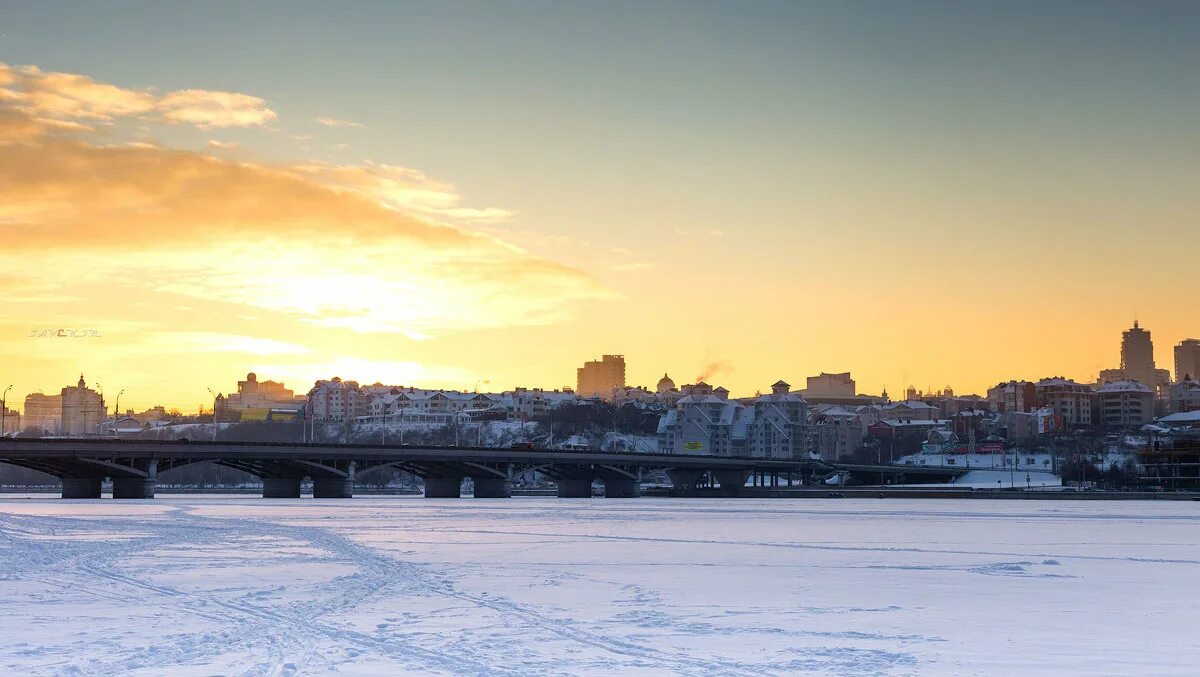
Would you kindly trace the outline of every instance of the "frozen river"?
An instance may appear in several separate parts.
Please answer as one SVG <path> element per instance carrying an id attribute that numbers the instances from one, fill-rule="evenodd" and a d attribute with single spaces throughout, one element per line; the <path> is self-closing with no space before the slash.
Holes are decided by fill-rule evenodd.
<path id="1" fill-rule="evenodd" d="M 534 499 L 444 501 L 394 497 L 329 501 L 215 497 L 162 497 L 148 502 L 70 501 L 47 497 L 0 497 L 0 664 L 13 674 L 374 674 L 569 675 L 963 674 L 1195 674 L 1200 648 L 1200 504 L 1185 502 L 1107 502 L 896 500 Z"/>

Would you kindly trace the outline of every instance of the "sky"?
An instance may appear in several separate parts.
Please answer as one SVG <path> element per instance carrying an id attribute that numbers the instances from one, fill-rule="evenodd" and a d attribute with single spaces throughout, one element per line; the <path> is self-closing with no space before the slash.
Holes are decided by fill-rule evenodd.
<path id="1" fill-rule="evenodd" d="M 52 393 L 83 375 L 133 408 L 162 404 L 191 411 L 253 370 L 304 392 L 316 378 L 474 389 L 573 386 L 576 366 L 605 354 L 625 354 L 630 384 L 652 386 L 665 371 L 681 383 L 701 376 L 743 395 L 825 371 L 852 371 L 861 391 L 901 393 L 906 386 L 980 393 L 1001 380 L 1061 375 L 1086 381 L 1118 363 L 1119 334 L 1136 318 L 1154 334 L 1158 366 L 1171 368 L 1171 346 L 1200 332 L 1200 279 L 1191 270 L 1200 241 L 1200 133 L 1198 5 L 1166 2 L 463 2 L 18 3 L 0 7 L 0 386 Z"/>

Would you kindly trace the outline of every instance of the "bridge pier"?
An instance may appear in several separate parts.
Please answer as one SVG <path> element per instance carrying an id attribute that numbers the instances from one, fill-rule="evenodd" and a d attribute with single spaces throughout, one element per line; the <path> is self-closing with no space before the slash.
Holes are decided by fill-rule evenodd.
<path id="1" fill-rule="evenodd" d="M 620 476 L 612 476 L 602 478 L 604 484 L 605 498 L 635 498 L 640 497 L 640 483 L 636 478 Z"/>
<path id="2" fill-rule="evenodd" d="M 507 498 L 511 497 L 511 486 L 508 479 L 497 477 L 488 477 L 484 478 L 473 478 L 474 498 Z"/>
<path id="3" fill-rule="evenodd" d="M 462 477 L 456 476 L 454 477 L 426 477 L 424 480 L 425 487 L 424 498 L 461 498 L 461 491 Z"/>
<path id="4" fill-rule="evenodd" d="M 156 483 L 156 479 L 151 477 L 112 477 L 113 499 L 150 499 L 154 498 Z"/>
<path id="5" fill-rule="evenodd" d="M 677 468 L 667 469 L 667 474 L 672 484 L 671 495 L 676 497 L 691 496 L 696 492 L 698 483 L 705 472 L 697 469 Z"/>
<path id="6" fill-rule="evenodd" d="M 558 498 L 592 498 L 592 479 L 590 476 L 585 478 L 562 478 L 556 479 L 557 491 Z"/>
<path id="7" fill-rule="evenodd" d="M 723 469 L 713 471 L 716 480 L 720 486 L 720 490 L 723 495 L 730 496 L 736 496 L 741 493 L 749 476 L 749 472 L 741 469 Z"/>
<path id="8" fill-rule="evenodd" d="M 302 478 L 298 477 L 262 477 L 263 487 L 262 498 L 300 498 Z"/>
<path id="9" fill-rule="evenodd" d="M 352 498 L 354 480 L 349 477 L 312 477 L 313 485 L 313 498 Z"/>
<path id="10" fill-rule="evenodd" d="M 101 492 L 102 478 L 90 477 L 61 477 L 62 489 L 61 497 L 65 499 L 93 499 L 101 497 Z"/>

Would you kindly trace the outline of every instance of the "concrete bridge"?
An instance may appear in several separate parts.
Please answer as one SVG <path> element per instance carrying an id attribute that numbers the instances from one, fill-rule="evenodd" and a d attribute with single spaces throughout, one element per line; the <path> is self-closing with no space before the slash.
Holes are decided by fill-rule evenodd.
<path id="1" fill-rule="evenodd" d="M 559 497 L 591 497 L 593 482 L 600 481 L 607 497 L 639 497 L 642 477 L 647 471 L 664 470 L 671 481 L 675 495 L 710 493 L 733 496 L 745 492 L 747 480 L 753 477 L 755 486 L 778 486 L 806 476 L 823 476 L 839 468 L 821 461 L 543 449 L 517 449 L 255 442 L 160 441 L 119 439 L 0 439 L 0 462 L 37 470 L 60 478 L 63 498 L 99 498 L 103 479 L 111 478 L 114 498 L 153 498 L 160 472 L 199 462 L 210 462 L 251 473 L 262 480 L 264 498 L 299 498 L 303 479 L 311 478 L 314 498 L 351 498 L 356 476 L 387 466 L 410 472 L 424 479 L 426 498 L 460 497 L 463 478 L 471 478 L 476 498 L 510 497 L 513 477 L 523 472 L 537 471 L 556 482 Z M 907 468 L 897 466 L 893 472 L 903 473 Z M 872 468 L 872 474 L 888 471 Z"/>

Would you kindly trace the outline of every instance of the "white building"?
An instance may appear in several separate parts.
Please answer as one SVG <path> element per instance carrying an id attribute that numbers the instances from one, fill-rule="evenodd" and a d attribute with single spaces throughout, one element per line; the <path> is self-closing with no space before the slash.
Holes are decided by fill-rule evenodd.
<path id="1" fill-rule="evenodd" d="M 683 387 L 685 394 L 676 402 L 675 406 L 660 418 L 658 429 L 658 448 L 663 453 L 716 455 L 721 456 L 750 456 L 764 458 L 797 458 L 807 454 L 808 441 L 808 407 L 802 398 L 791 392 L 788 384 L 781 381 L 772 386 L 772 393 L 755 398 L 748 404 L 728 399 L 728 390 L 701 384 Z"/>
<path id="2" fill-rule="evenodd" d="M 801 396 L 790 392 L 790 385 L 782 380 L 772 385 L 772 394 L 759 396 L 754 400 L 748 433 L 747 450 L 749 456 L 763 458 L 794 459 L 806 455 L 808 451 L 808 405 Z"/>
<path id="3" fill-rule="evenodd" d="M 375 422 L 448 423 L 459 417 L 470 419 L 530 420 L 544 416 L 552 409 L 562 404 L 580 400 L 572 391 L 519 388 L 501 393 L 472 393 L 448 390 L 407 387 L 373 388 L 374 394 L 369 396 L 363 420 Z"/>
<path id="4" fill-rule="evenodd" d="M 1153 389 L 1135 380 L 1119 380 L 1106 383 L 1098 389 L 1101 423 L 1108 426 L 1130 426 L 1141 425 L 1154 419 L 1154 409 L 1155 393 Z"/>
<path id="5" fill-rule="evenodd" d="M 1170 401 L 1172 413 L 1182 413 L 1200 410 L 1200 381 L 1186 377 L 1182 380 L 1170 386 Z"/>
<path id="6" fill-rule="evenodd" d="M 660 418 L 658 429 L 658 447 L 660 452 L 679 454 L 698 454 L 720 456 L 734 456 L 734 439 L 744 445 L 748 424 L 744 414 L 746 407 L 738 402 L 709 394 L 705 395 L 685 395 L 678 400 L 675 407 Z"/>

